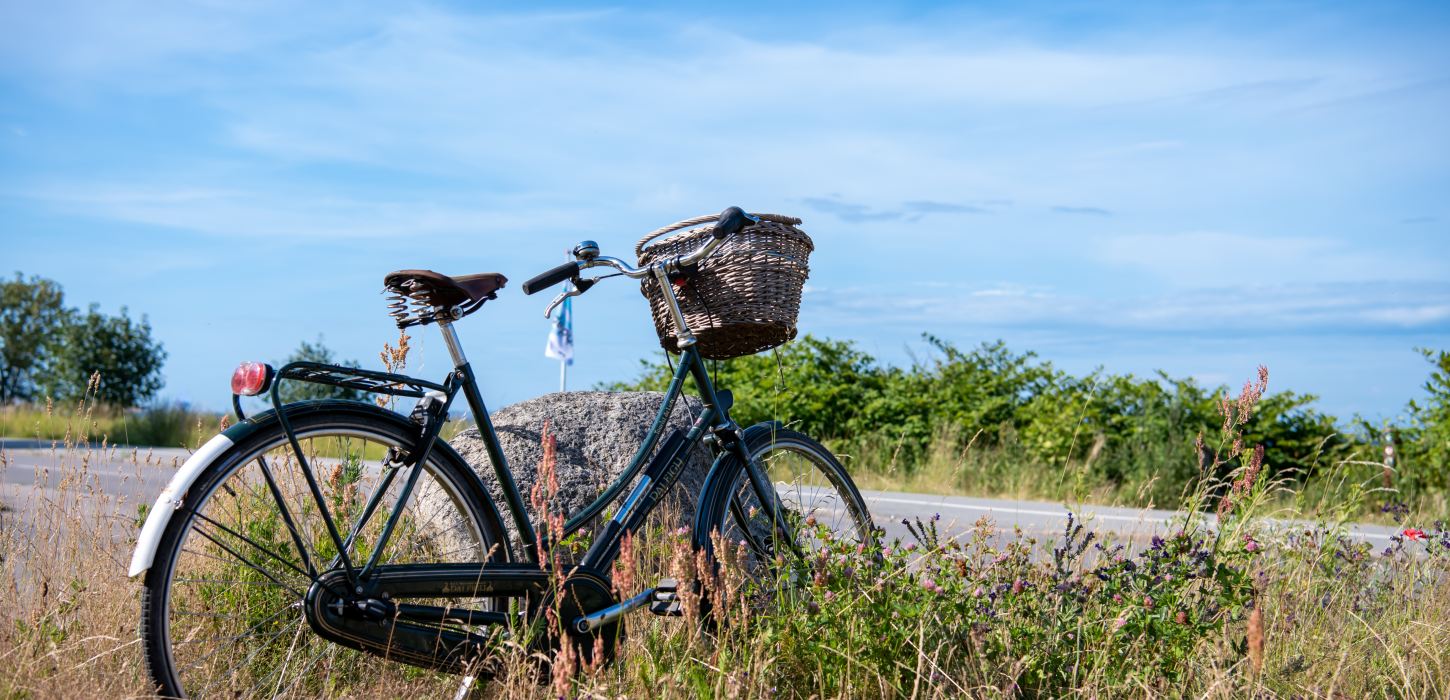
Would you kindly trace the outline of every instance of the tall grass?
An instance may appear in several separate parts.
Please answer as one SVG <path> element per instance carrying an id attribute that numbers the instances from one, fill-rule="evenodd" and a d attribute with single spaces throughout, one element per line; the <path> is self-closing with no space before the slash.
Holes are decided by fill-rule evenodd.
<path id="1" fill-rule="evenodd" d="M 1211 479 L 1179 501 L 1190 514 L 1151 542 L 1116 541 L 1089 522 L 1071 521 L 1059 537 L 1037 541 L 981 520 L 960 538 L 949 537 L 940 520 L 913 523 L 914 536 L 876 548 L 836 547 L 807 560 L 788 562 L 777 578 L 752 584 L 726 541 L 716 544 L 726 562 L 708 590 L 710 606 L 686 590 L 683 619 L 631 616 L 612 665 L 587 663 L 575 648 L 556 653 L 522 642 L 502 647 L 483 693 L 501 697 L 1210 697 L 1446 697 L 1450 686 L 1450 531 L 1404 505 L 1391 510 L 1405 531 L 1385 548 L 1356 544 L 1336 525 L 1377 494 L 1345 464 L 1342 479 L 1323 481 L 1323 494 L 1305 497 L 1291 478 L 1267 479 L 1253 450 L 1226 441 L 1214 461 L 1236 458 L 1224 479 Z M 102 459 L 124 461 L 129 477 L 150 479 L 175 466 L 75 439 L 45 453 L 56 488 L 31 490 L 0 516 L 0 570 L 5 602 L 0 612 L 0 697 L 129 697 L 149 694 L 136 634 L 139 584 L 124 577 L 138 506 L 98 488 L 92 466 Z M 687 581 L 705 575 L 685 533 L 663 520 L 628 546 L 614 578 L 627 594 L 666 574 Z M 335 697 L 406 697 L 438 692 L 438 679 L 389 666 L 388 672 L 327 689 Z M 1266 517 L 1295 516 L 1321 523 L 1288 531 L 1273 526 Z M 989 459 L 952 453 L 940 456 L 942 465 L 969 463 L 990 470 Z M 1078 488 L 1068 475 L 1012 488 Z"/>

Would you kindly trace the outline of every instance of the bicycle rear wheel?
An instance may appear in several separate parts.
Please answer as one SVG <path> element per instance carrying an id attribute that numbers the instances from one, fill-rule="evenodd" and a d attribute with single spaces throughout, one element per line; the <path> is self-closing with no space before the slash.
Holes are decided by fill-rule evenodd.
<path id="1" fill-rule="evenodd" d="M 746 447 L 761 476 L 769 483 L 763 500 L 745 465 L 735 458 L 723 465 L 718 483 L 730 485 L 706 494 L 709 520 L 721 541 L 744 551 L 746 556 L 736 558 L 749 574 L 758 579 L 771 575 L 783 557 L 807 557 L 828 546 L 854 547 L 875 544 L 876 532 L 863 498 L 847 472 L 831 452 L 809 436 L 790 430 L 762 425 L 746 430 Z M 716 543 L 711 537 L 700 543 L 713 557 Z"/>
<path id="2" fill-rule="evenodd" d="M 147 666 L 159 693 L 168 697 L 251 697 L 395 694 L 401 688 L 438 683 L 432 694 L 448 689 L 446 674 L 415 670 L 325 640 L 313 633 L 303 612 L 303 597 L 319 575 L 342 567 L 327 520 L 345 541 L 376 492 L 383 496 L 346 548 L 355 568 L 368 560 L 411 468 L 423 471 L 378 562 L 387 565 L 417 563 L 480 563 L 502 559 L 503 532 L 487 496 L 455 453 L 439 443 L 421 467 L 399 467 L 383 462 L 390 448 L 411 449 L 414 426 L 394 414 L 365 407 L 331 412 L 302 410 L 290 420 L 327 508 L 318 508 L 301 466 L 277 422 L 241 439 L 200 475 L 163 534 L 142 594 L 142 634 Z M 489 599 L 430 600 L 429 604 L 488 609 Z"/>

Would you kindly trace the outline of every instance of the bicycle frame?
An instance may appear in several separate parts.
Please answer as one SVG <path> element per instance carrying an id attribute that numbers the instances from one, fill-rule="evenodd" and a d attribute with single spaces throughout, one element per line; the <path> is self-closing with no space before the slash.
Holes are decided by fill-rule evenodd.
<path id="1" fill-rule="evenodd" d="M 774 490 L 745 451 L 739 426 L 729 417 L 730 395 L 716 390 L 696 347 L 683 348 L 664 398 L 643 441 L 627 467 L 594 501 L 570 518 L 559 533 L 539 532 L 525 507 L 524 500 L 511 471 L 453 324 L 442 320 L 439 325 L 455 366 L 441 384 L 403 375 L 307 362 L 294 362 L 279 368 L 270 388 L 270 397 L 321 514 L 328 522 L 328 534 L 340 555 L 331 568 L 341 563 L 350 589 L 359 587 L 376 567 L 379 554 L 384 551 L 421 470 L 411 469 L 368 561 L 360 567 L 347 554 L 354 537 L 376 515 L 381 499 L 401 469 L 389 470 L 346 536 L 334 526 L 324 498 L 281 403 L 278 388 L 283 380 L 307 381 L 394 396 L 419 398 L 424 414 L 417 440 L 403 460 L 407 466 L 424 463 L 457 396 L 461 392 L 473 417 L 523 547 L 525 562 L 546 568 L 550 546 L 573 535 L 620 498 L 626 487 L 644 472 L 610 520 L 602 528 L 579 564 L 597 571 L 608 571 L 624 536 L 639 529 L 648 514 L 677 482 L 693 450 L 708 434 L 715 457 L 710 474 L 719 469 L 723 459 L 733 453 L 745 462 L 762 502 L 769 502 Z M 650 460 L 688 377 L 693 380 L 704 408 L 672 451 Z M 278 498 L 284 521 L 303 554 L 309 574 L 317 576 L 284 503 Z M 486 576 L 492 563 L 484 563 L 481 572 Z"/>

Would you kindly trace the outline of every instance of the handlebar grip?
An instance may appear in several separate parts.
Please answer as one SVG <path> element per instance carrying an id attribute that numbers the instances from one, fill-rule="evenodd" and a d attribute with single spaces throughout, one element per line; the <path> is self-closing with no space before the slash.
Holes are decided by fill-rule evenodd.
<path id="1" fill-rule="evenodd" d="M 553 286 L 559 283 L 577 276 L 580 269 L 578 263 L 570 261 L 544 272 L 523 283 L 522 288 L 525 293 L 530 295 Z"/>
<path id="2" fill-rule="evenodd" d="M 722 239 L 739 231 L 758 220 L 745 213 L 740 207 L 732 206 L 722 212 L 712 230 L 713 237 L 718 240 Z"/>

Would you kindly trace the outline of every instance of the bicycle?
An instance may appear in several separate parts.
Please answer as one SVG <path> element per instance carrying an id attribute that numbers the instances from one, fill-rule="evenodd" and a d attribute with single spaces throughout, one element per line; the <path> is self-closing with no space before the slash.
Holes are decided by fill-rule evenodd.
<path id="1" fill-rule="evenodd" d="M 666 290 L 679 338 L 679 363 L 643 443 L 621 475 L 556 534 L 535 527 L 505 458 L 454 324 L 497 296 L 508 280 L 495 272 L 454 278 L 421 269 L 393 272 L 384 281 L 398 327 L 437 324 L 454 365 L 440 383 L 395 373 L 297 361 L 278 368 L 244 362 L 232 376 L 233 406 L 242 417 L 241 396 L 269 396 L 273 407 L 216 435 L 188 459 L 161 494 L 145 520 L 130 567 L 130 577 L 143 576 L 141 634 L 149 677 L 163 696 L 320 694 L 356 678 L 399 670 L 378 658 L 441 672 L 474 674 L 494 643 L 535 628 L 552 605 L 564 631 L 540 636 L 541 644 L 576 643 L 587 656 L 596 642 L 610 655 L 624 614 L 647 606 L 658 615 L 680 614 L 679 583 L 665 580 L 625 599 L 616 598 L 610 574 L 624 536 L 636 532 L 678 479 L 693 449 L 704 442 L 714 457 L 697 502 L 690 545 L 714 561 L 714 537 L 727 536 L 766 566 L 784 556 L 808 556 L 820 537 L 851 538 L 868 545 L 876 536 L 864 501 L 839 461 L 816 441 L 772 421 L 742 428 L 729 418 L 733 396 L 714 386 L 668 284 L 712 254 L 727 237 L 757 220 L 732 206 L 718 218 L 707 241 L 693 252 L 637 269 L 585 241 L 574 248 L 574 259 L 524 283 L 528 295 L 570 280 L 545 313 L 607 277 L 656 277 Z M 515 552 L 500 512 L 478 475 L 439 435 L 460 392 L 478 428 L 521 546 Z M 283 381 L 307 381 L 417 402 L 406 416 L 370 402 L 327 400 L 282 404 L 277 390 Z M 550 549 L 594 521 L 633 484 L 622 502 L 598 531 L 580 560 L 566 571 L 550 571 Z M 688 378 L 692 380 L 703 408 L 686 432 L 676 430 L 660 444 L 661 433 Z M 617 273 L 585 279 L 584 270 L 609 267 Z"/>

